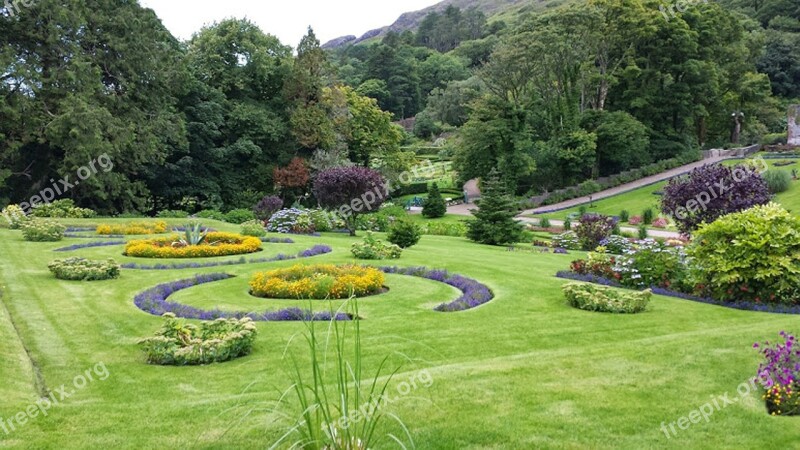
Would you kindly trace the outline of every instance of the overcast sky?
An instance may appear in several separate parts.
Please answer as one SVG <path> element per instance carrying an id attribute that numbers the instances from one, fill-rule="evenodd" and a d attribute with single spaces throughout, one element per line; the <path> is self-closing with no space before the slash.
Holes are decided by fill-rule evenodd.
<path id="1" fill-rule="evenodd" d="M 239 18 L 246 17 L 258 25 L 264 32 L 275 35 L 285 44 L 296 46 L 310 24 L 322 43 L 334 38 L 346 35 L 360 36 L 367 31 L 393 23 L 402 13 L 421 9 L 439 2 L 439 0 L 414 0 L 392 1 L 370 0 L 216 0 L 139 0 L 142 5 L 153 9 L 168 29 L 178 38 L 187 39 L 204 25 L 232 17 Z"/>

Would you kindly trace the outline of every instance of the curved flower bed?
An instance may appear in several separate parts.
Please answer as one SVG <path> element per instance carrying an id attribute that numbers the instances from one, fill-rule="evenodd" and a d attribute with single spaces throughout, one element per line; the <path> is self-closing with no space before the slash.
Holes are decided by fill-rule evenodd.
<path id="1" fill-rule="evenodd" d="M 375 268 L 366 266 L 348 265 L 298 265 L 291 267 L 256 273 L 250 281 L 251 294 L 258 297 L 269 298 L 296 299 L 340 299 L 352 296 L 360 297 L 380 293 L 385 279 L 383 272 Z"/>
<path id="2" fill-rule="evenodd" d="M 653 294 L 677 298 L 729 308 L 743 310 L 747 310 L 783 314 L 800 314 L 800 305 L 760 304 L 748 302 L 722 302 L 706 297 L 700 297 L 659 287 L 650 287 Z M 555 276 L 559 278 L 593 283 L 606 286 L 625 287 L 615 280 L 589 274 L 583 275 L 570 271 L 559 271 Z"/>
<path id="3" fill-rule="evenodd" d="M 102 241 L 98 242 L 91 242 L 83 244 L 76 244 L 66 247 L 55 249 L 52 251 L 59 252 L 67 252 L 87 248 L 100 247 L 111 246 L 124 245 L 126 241 Z"/>
<path id="4" fill-rule="evenodd" d="M 295 241 L 290 238 L 285 238 L 265 237 L 261 237 L 260 240 L 265 243 L 291 244 L 294 243 L 294 242 Z"/>
<path id="5" fill-rule="evenodd" d="M 168 297 L 178 291 L 199 285 L 232 278 L 232 275 L 221 273 L 210 273 L 212 274 L 197 275 L 191 278 L 160 284 L 135 295 L 134 304 L 140 309 L 150 314 L 161 316 L 166 313 L 172 313 L 176 316 L 189 319 L 212 320 L 220 318 L 231 319 L 249 318 L 255 321 L 305 321 L 352 320 L 351 315 L 340 313 L 333 315 L 329 312 L 320 312 L 316 313 L 298 308 L 288 308 L 275 311 L 253 312 L 232 312 L 217 310 L 205 310 L 182 304 L 168 301 Z"/>
<path id="6" fill-rule="evenodd" d="M 445 270 L 434 269 L 430 269 L 423 267 L 413 267 L 403 268 L 386 266 L 380 268 L 384 273 L 391 274 L 396 274 L 419 277 L 441 282 L 452 286 L 462 291 L 462 295 L 457 299 L 451 302 L 439 304 L 435 309 L 436 311 L 445 312 L 461 311 L 474 308 L 488 302 L 494 298 L 492 291 L 486 286 L 476 280 L 456 274 L 452 274 Z"/>
<path id="7" fill-rule="evenodd" d="M 261 250 L 261 240 L 255 237 L 245 236 L 232 233 L 213 232 L 207 234 L 205 243 L 198 245 L 174 246 L 175 242 L 179 240 L 179 236 L 142 240 L 135 240 L 128 243 L 125 248 L 124 254 L 127 256 L 153 258 L 192 258 L 213 257 L 233 255 L 253 253 Z"/>
<path id="8" fill-rule="evenodd" d="M 243 257 L 237 260 L 225 261 L 218 261 L 202 263 L 179 263 L 148 265 L 141 265 L 134 263 L 127 263 L 122 265 L 123 269 L 146 270 L 171 270 L 191 268 L 202 268 L 260 263 L 298 259 L 316 256 L 332 252 L 331 246 L 323 245 L 315 245 L 314 247 L 302 251 L 295 255 L 289 255 L 279 254 L 273 257 L 257 258 L 246 259 Z"/>

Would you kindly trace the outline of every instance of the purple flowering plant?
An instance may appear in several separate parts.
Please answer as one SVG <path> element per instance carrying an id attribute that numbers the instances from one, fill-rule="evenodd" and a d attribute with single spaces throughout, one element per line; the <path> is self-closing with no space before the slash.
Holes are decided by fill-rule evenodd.
<path id="1" fill-rule="evenodd" d="M 765 360 L 758 366 L 757 378 L 765 390 L 764 399 L 766 403 L 768 412 L 772 415 L 800 415 L 800 348 L 794 335 L 781 330 L 779 341 L 772 343 L 766 341 L 762 344 L 756 343 L 752 346 L 758 350 Z"/>

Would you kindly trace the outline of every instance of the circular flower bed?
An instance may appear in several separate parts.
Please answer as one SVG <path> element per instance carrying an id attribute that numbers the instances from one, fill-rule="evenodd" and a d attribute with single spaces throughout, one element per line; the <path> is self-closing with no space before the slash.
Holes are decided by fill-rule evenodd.
<path id="1" fill-rule="evenodd" d="M 256 237 L 244 236 L 232 233 L 216 232 L 207 233 L 205 241 L 198 245 L 187 245 L 177 236 L 145 240 L 135 240 L 128 243 L 125 248 L 124 254 L 127 256 L 153 258 L 189 258 L 212 257 L 244 254 L 253 253 L 261 250 L 261 240 Z"/>
<path id="2" fill-rule="evenodd" d="M 290 268 L 273 270 L 265 272 L 256 273 L 250 281 L 251 294 L 258 297 L 272 298 L 313 299 L 340 299 L 352 296 L 363 296 L 375 294 L 381 291 L 385 278 L 383 272 L 375 268 L 355 265 L 296 265 Z"/>

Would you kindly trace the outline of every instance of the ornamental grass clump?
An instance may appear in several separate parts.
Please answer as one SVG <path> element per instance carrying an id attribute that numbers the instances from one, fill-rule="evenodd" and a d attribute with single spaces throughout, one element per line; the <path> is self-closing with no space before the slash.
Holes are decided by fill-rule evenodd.
<path id="1" fill-rule="evenodd" d="M 789 416 L 800 415 L 800 347 L 795 336 L 789 333 L 780 331 L 781 340 L 773 344 L 766 342 L 762 344 L 754 344 L 764 358 L 764 362 L 759 365 L 757 379 L 765 390 L 762 397 L 765 401 L 768 412 L 772 415 L 782 415 Z"/>
<path id="2" fill-rule="evenodd" d="M 582 310 L 615 313 L 638 313 L 645 310 L 653 293 L 649 289 L 644 291 L 629 291 L 591 284 L 577 283 L 568 283 L 562 288 L 569 305 Z"/>
<path id="3" fill-rule="evenodd" d="M 174 365 L 178 366 L 210 364 L 216 362 L 223 362 L 243 356 L 250 353 L 257 334 L 256 326 L 251 319 L 247 317 L 240 319 L 227 319 L 221 318 L 208 322 L 203 322 L 198 326 L 176 318 L 171 312 L 163 315 L 165 321 L 162 327 L 154 337 L 146 338 L 139 341 L 148 363 L 159 365 Z"/>
<path id="4" fill-rule="evenodd" d="M 34 218 L 29 218 L 21 223 L 20 227 L 24 240 L 34 242 L 52 242 L 59 241 L 63 239 L 66 227 L 59 223 L 48 219 Z"/>
<path id="5" fill-rule="evenodd" d="M 59 279 L 77 281 L 92 281 L 114 279 L 120 277 L 120 265 L 110 258 L 104 261 L 95 261 L 82 258 L 76 257 L 63 260 L 54 260 L 48 266 L 49 270 Z"/>
<path id="6" fill-rule="evenodd" d="M 353 265 L 296 265 L 292 267 L 256 273 L 249 283 L 252 295 L 267 298 L 292 299 L 339 299 L 377 294 L 381 292 L 385 279 L 384 273 L 376 268 Z"/>

